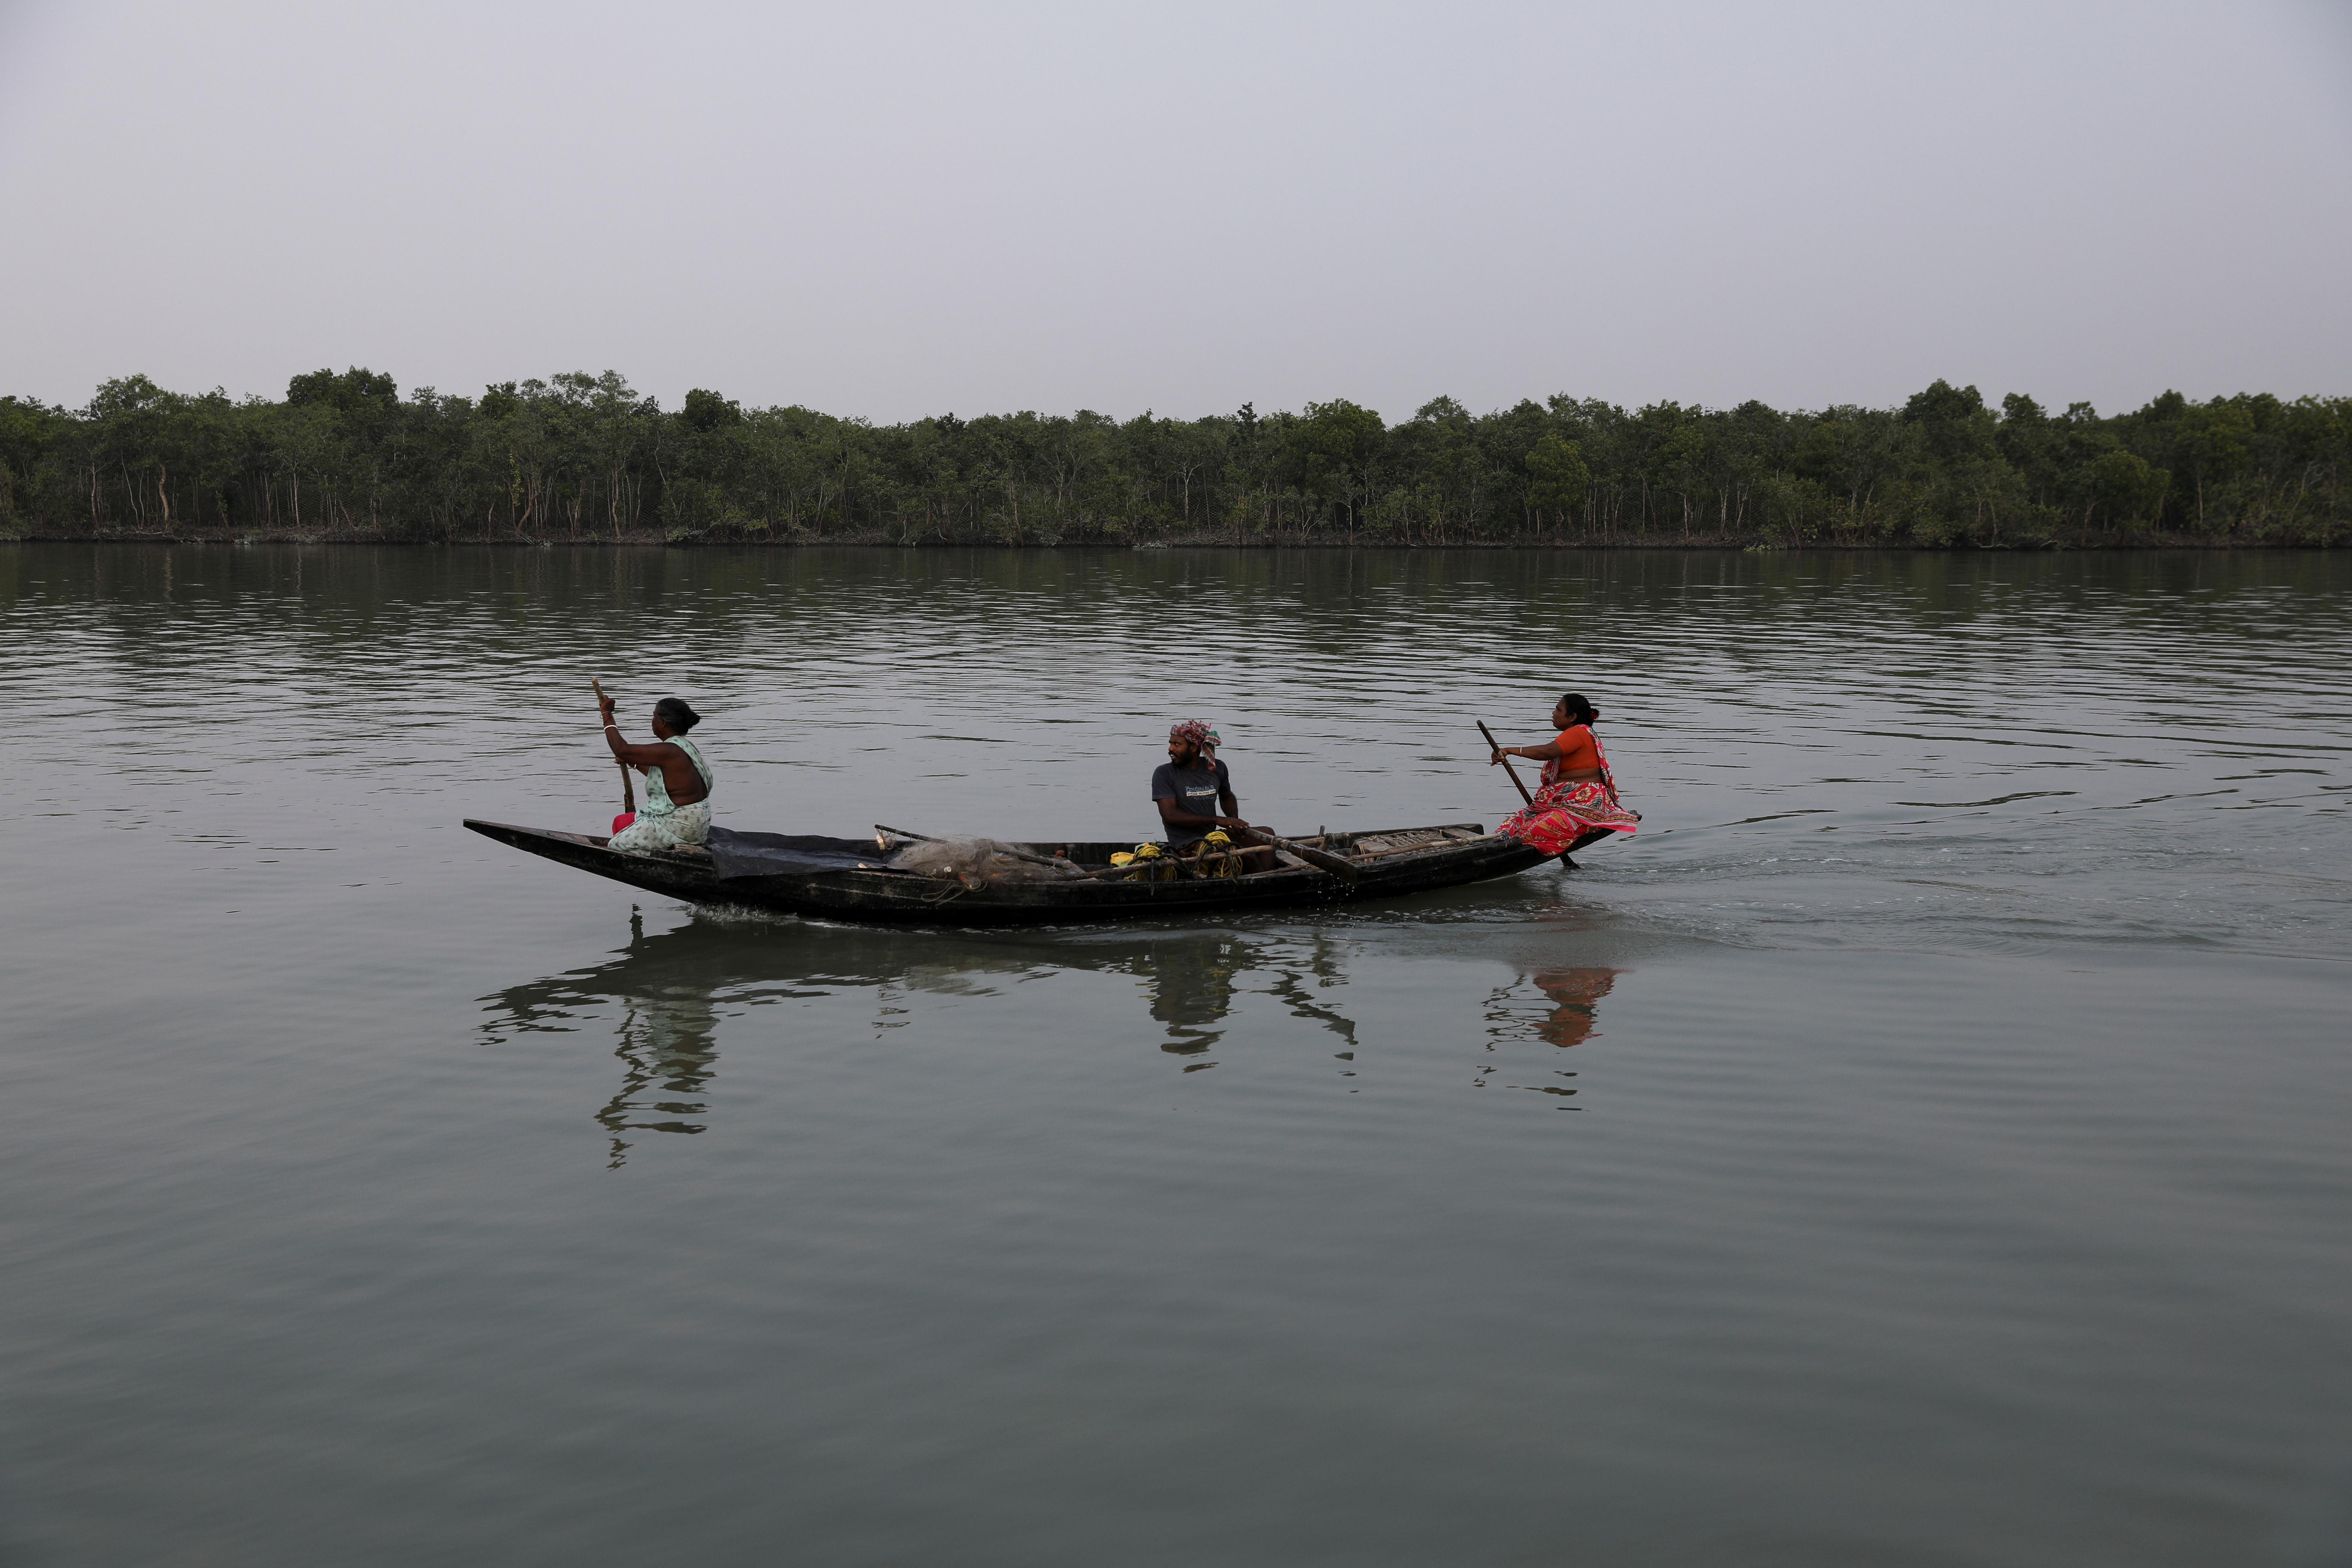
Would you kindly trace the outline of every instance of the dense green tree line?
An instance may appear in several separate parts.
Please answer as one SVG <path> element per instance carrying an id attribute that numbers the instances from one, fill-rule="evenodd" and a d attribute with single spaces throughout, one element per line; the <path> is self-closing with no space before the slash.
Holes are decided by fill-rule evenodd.
<path id="1" fill-rule="evenodd" d="M 1726 410 L 1664 402 L 1634 410 L 1559 395 L 1480 416 L 1443 396 L 1395 425 L 1347 400 L 1191 419 L 1024 413 L 881 426 L 794 406 L 753 409 L 698 389 L 670 413 L 611 373 L 495 385 L 475 399 L 424 389 L 402 399 L 391 377 L 356 369 L 297 375 L 282 401 L 167 392 L 142 375 L 110 382 L 80 410 L 0 396 L 0 536 L 247 535 L 468 541 L 671 540 L 1035 543 L 1184 540 L 1244 543 L 1736 542 L 2026 546 L 2183 539 L 2275 543 L 2330 543 L 2352 523 L 2352 399 L 2243 395 L 2198 403 L 2169 392 L 2137 411 L 2102 418 L 2086 404 L 2055 414 L 2016 394 L 1990 408 L 1976 389 L 1937 382 L 1895 410 L 1842 406 L 1786 414 L 1752 401 Z"/>

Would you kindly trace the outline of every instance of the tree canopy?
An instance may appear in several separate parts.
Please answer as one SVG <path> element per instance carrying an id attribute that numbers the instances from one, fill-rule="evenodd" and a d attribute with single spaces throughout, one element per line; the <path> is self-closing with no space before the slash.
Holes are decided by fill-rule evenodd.
<path id="1" fill-rule="evenodd" d="M 1181 417 L 1024 412 L 878 425 L 797 406 L 754 408 L 698 387 L 671 413 L 612 371 L 496 384 L 471 398 L 421 388 L 402 398 L 392 377 L 357 367 L 294 376 L 282 401 L 167 391 L 142 374 L 109 381 L 79 410 L 0 395 L 0 537 L 250 535 L 438 541 L 726 541 L 1036 543 L 1181 541 L 1240 543 L 1872 543 L 2016 547 L 2174 540 L 2305 544 L 2338 542 L 2351 521 L 2352 399 L 2242 394 L 2199 403 L 2169 391 L 2137 411 L 2102 417 L 2086 404 L 2053 415 L 2021 393 L 1990 405 L 1976 388 L 1937 381 L 1894 410 L 1845 405 L 1784 413 L 1753 401 L 1723 410 L 1666 401 L 1633 409 L 1559 395 L 1479 416 L 1441 395 L 1396 424 L 1344 397 L 1286 412 Z"/>

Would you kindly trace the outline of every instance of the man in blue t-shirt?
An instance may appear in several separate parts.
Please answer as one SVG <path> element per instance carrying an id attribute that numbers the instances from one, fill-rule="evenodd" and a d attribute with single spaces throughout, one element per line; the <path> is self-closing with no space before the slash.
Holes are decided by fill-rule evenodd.
<path id="1" fill-rule="evenodd" d="M 1203 721 L 1187 721 L 1171 727 L 1168 743 L 1169 762 L 1154 770 L 1151 792 L 1171 847 L 1180 851 L 1194 847 L 1208 832 L 1217 828 L 1245 829 L 1251 826 L 1242 819 L 1226 765 L 1213 755 L 1214 733 Z"/>

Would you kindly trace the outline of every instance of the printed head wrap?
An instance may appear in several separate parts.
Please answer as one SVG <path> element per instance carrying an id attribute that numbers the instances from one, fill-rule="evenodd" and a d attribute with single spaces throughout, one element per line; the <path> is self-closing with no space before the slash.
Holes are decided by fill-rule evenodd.
<path id="1" fill-rule="evenodd" d="M 1182 743 L 1196 751 L 1215 744 L 1214 734 L 1205 721 L 1188 720 L 1171 726 L 1169 736 L 1170 744 Z"/>

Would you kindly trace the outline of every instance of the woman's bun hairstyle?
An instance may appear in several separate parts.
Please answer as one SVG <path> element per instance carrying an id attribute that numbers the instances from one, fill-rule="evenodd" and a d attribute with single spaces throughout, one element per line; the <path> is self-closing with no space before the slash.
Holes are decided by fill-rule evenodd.
<path id="1" fill-rule="evenodd" d="M 700 717 L 684 700 L 673 697 L 666 697 L 656 703 L 655 711 L 675 732 L 685 734 L 700 721 Z"/>
<path id="2" fill-rule="evenodd" d="M 1571 692 L 1562 695 L 1561 703 L 1570 712 L 1572 721 L 1589 724 L 1599 721 L 1601 715 L 1600 710 L 1580 694 Z"/>

